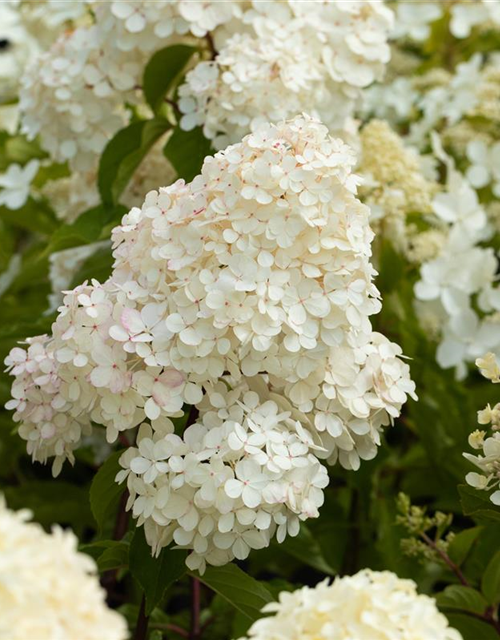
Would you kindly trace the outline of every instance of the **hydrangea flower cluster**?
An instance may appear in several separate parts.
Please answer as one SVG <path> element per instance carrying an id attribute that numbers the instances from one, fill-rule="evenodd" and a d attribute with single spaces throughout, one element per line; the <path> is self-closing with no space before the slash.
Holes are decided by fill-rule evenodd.
<path id="1" fill-rule="evenodd" d="M 250 380 L 229 386 L 230 378 L 208 388 L 204 399 L 199 405 L 200 416 L 196 423 L 187 428 L 182 437 L 170 433 L 170 429 L 152 431 L 148 425 L 141 425 L 137 448 L 129 448 L 122 456 L 121 463 L 124 468 L 117 478 L 120 482 L 127 478 L 130 505 L 139 525 L 144 523 L 146 538 L 156 553 L 173 541 L 177 546 L 193 550 L 186 562 L 189 567 L 203 572 L 206 564 L 223 565 L 236 558 L 245 559 L 251 550 L 266 547 L 275 533 L 280 543 L 287 534 L 297 535 L 300 521 L 320 515 L 318 509 L 323 503 L 323 489 L 328 483 L 328 474 L 314 454 L 320 447 L 314 443 L 311 435 L 298 421 L 291 419 L 291 411 L 282 411 L 276 401 L 263 398 L 249 388 Z M 264 395 L 269 395 L 263 383 Z"/>
<path id="2" fill-rule="evenodd" d="M 161 0 L 152 3 L 147 0 L 135 0 L 131 2 L 98 2 L 87 0 L 88 7 L 93 11 L 94 24 L 82 26 L 62 35 L 51 48 L 39 57 L 24 76 L 20 100 L 23 132 L 31 139 L 39 134 L 41 144 L 56 162 L 69 161 L 71 168 L 77 171 L 88 171 L 95 168 L 99 156 L 109 139 L 128 122 L 129 116 L 124 107 L 125 103 L 137 103 L 140 99 L 140 86 L 145 65 L 153 52 L 187 34 L 204 36 L 209 28 L 214 28 L 232 17 L 237 5 L 230 3 Z"/>
<path id="3" fill-rule="evenodd" d="M 397 575 L 388 571 L 377 572 L 366 569 L 354 575 L 336 578 L 330 585 L 327 579 L 313 588 L 304 587 L 293 592 L 280 592 L 279 601 L 265 606 L 262 612 L 273 614 L 256 621 L 250 629 L 247 640 L 329 640 L 333 638 L 337 640 L 392 640 L 396 638 L 403 640 L 462 640 L 461 634 L 449 626 L 446 617 L 438 611 L 435 600 L 429 596 L 418 594 L 416 584 L 411 580 L 399 579 Z"/>
<path id="4" fill-rule="evenodd" d="M 180 88 L 180 107 L 184 114 L 180 125 L 188 131 L 201 124 L 205 135 L 219 148 L 236 141 L 265 121 L 279 121 L 302 111 L 315 115 L 332 129 L 344 129 L 347 118 L 353 114 L 355 100 L 360 98 L 360 90 L 381 77 L 391 54 L 386 40 L 392 25 L 392 13 L 382 2 L 342 2 L 304 3 L 288 1 L 269 3 L 254 2 L 242 19 L 252 27 L 246 33 L 237 33 L 223 44 L 214 60 L 199 63 L 187 76 L 185 85 Z"/>
<path id="5" fill-rule="evenodd" d="M 112 135 L 126 123 L 126 117 L 123 107 L 124 101 L 134 99 L 134 88 L 143 67 L 143 59 L 132 52 L 126 57 L 105 46 L 105 34 L 98 26 L 79 28 L 67 36 L 61 38 L 29 68 L 23 79 L 23 86 L 20 96 L 20 109 L 22 113 L 22 131 L 31 139 L 39 135 L 43 146 L 57 162 L 69 161 L 74 170 L 87 171 L 94 167 L 97 158 Z"/>
<path id="6" fill-rule="evenodd" d="M 362 1 L 354 3 L 325 2 L 306 7 L 294 2 L 280 3 L 201 2 L 189 0 L 135 0 L 128 2 L 86 0 L 95 22 L 63 35 L 25 74 L 20 104 L 23 115 L 23 131 L 31 138 L 40 135 L 41 144 L 57 162 L 69 160 L 74 170 L 88 170 L 112 135 L 127 121 L 124 104 L 139 101 L 142 72 L 151 54 L 168 44 L 209 35 L 210 48 L 216 42 L 221 51 L 213 62 L 201 61 L 189 76 L 182 90 L 181 108 L 187 112 L 182 121 L 188 129 L 202 122 L 210 139 L 222 132 L 219 148 L 238 140 L 252 128 L 265 121 L 276 121 L 306 110 L 318 115 L 327 123 L 342 127 L 346 116 L 352 114 L 354 101 L 360 94 L 359 90 L 380 77 L 389 58 L 388 33 L 392 23 L 392 12 L 381 3 Z M 70 3 L 72 9 L 61 16 L 80 22 L 85 3 Z M 286 109 L 276 107 L 276 101 L 289 104 Z M 330 108 L 333 97 L 337 108 Z"/>
<path id="7" fill-rule="evenodd" d="M 25 640 L 30 637 L 39 640 L 75 640 L 102 640 L 104 629 L 106 640 L 127 640 L 128 631 L 125 621 L 120 615 L 106 607 L 105 592 L 99 584 L 96 565 L 90 557 L 77 551 L 78 540 L 72 532 L 55 527 L 51 534 L 47 534 L 40 525 L 28 522 L 31 517 L 30 512 L 26 510 L 15 512 L 8 510 L 4 500 L 0 498 L 0 606 L 2 613 L 0 621 L 0 638 L 12 640 Z"/>
<path id="8" fill-rule="evenodd" d="M 423 263 L 421 267 L 420 278 L 415 287 L 416 298 L 424 303 L 419 306 L 419 314 L 428 314 L 440 328 L 441 339 L 437 352 L 437 360 L 443 368 L 455 367 L 457 376 L 463 378 L 467 372 L 467 362 L 473 361 L 486 351 L 500 349 L 498 314 L 500 310 L 500 293 L 496 283 L 497 259 L 493 248 L 479 245 L 491 235 L 488 226 L 486 213 L 480 203 L 476 192 L 462 175 L 456 170 L 450 157 L 443 155 L 443 159 L 447 164 L 448 176 L 446 190 L 435 196 L 432 203 L 433 211 L 447 233 L 437 256 Z"/>
<path id="9" fill-rule="evenodd" d="M 490 496 L 491 502 L 496 505 L 500 505 L 500 402 L 492 407 L 488 404 L 485 409 L 478 411 L 478 422 L 482 425 L 490 425 L 492 432 L 488 437 L 485 430 L 476 430 L 469 437 L 469 445 L 474 449 L 482 453 L 475 455 L 466 452 L 463 456 L 474 465 L 480 472 L 469 472 L 466 476 L 466 482 L 471 486 L 479 490 L 489 491 L 495 489 Z M 495 355 L 491 352 L 476 360 L 476 364 L 483 376 L 495 384 L 500 383 L 500 368 Z"/>
<path id="10" fill-rule="evenodd" d="M 360 193 L 365 202 L 375 204 L 376 226 L 407 260 L 419 267 L 420 271 L 415 288 L 415 309 L 421 325 L 439 344 L 435 355 L 442 368 L 454 368 L 458 378 L 466 377 L 471 362 L 487 351 L 500 352 L 500 298 L 496 275 L 498 260 L 493 239 L 499 228 L 499 155 L 496 140 L 500 116 L 500 80 L 497 51 L 484 56 L 478 53 L 458 63 L 452 72 L 439 67 L 420 73 L 418 57 L 400 40 L 393 45 L 393 66 L 387 70 L 391 83 L 367 90 L 367 119 L 376 114 L 402 133 L 400 152 L 396 154 L 387 123 L 380 125 L 371 120 L 361 132 L 362 151 L 369 144 L 382 160 L 371 169 L 363 165 L 363 152 L 358 170 L 366 180 Z M 477 2 L 436 7 L 423 3 L 413 6 L 403 3 L 397 4 L 396 23 L 403 14 L 417 13 L 429 15 L 429 25 L 438 30 L 436 10 L 442 15 L 446 12 L 451 25 L 456 11 L 476 9 L 479 17 L 483 3 Z M 396 175 L 401 169 L 404 155 L 407 170 L 399 176 L 391 190 L 391 175 L 386 171 L 382 179 L 372 180 L 386 167 Z M 497 33 L 499 28 L 493 19 L 481 26 L 486 32 Z M 374 135 L 381 126 L 382 135 Z"/>
<path id="11" fill-rule="evenodd" d="M 371 225 L 375 232 L 383 233 L 384 239 L 389 240 L 400 251 L 421 262 L 423 257 L 434 257 L 435 243 L 418 241 L 419 233 L 408 221 L 409 216 L 417 211 L 424 215 L 432 214 L 432 200 L 439 188 L 436 182 L 427 178 L 423 173 L 422 159 L 414 150 L 405 146 L 403 141 L 386 121 L 373 119 L 360 132 L 361 151 L 357 171 L 363 176 L 364 181 L 360 188 L 360 198 L 371 207 Z"/>
<path id="12" fill-rule="evenodd" d="M 298 519 L 317 516 L 327 478 L 319 457 L 352 469 L 376 454 L 382 428 L 398 416 L 408 395 L 415 396 L 408 366 L 400 358 L 400 348 L 372 330 L 369 317 L 380 310 L 379 294 L 373 283 L 368 210 L 355 196 L 357 177 L 351 173 L 355 158 L 348 146 L 330 137 L 325 126 L 305 115 L 279 125 L 264 125 L 240 143 L 206 159 L 201 173 L 188 186 L 182 181 L 148 194 L 142 208 L 133 208 L 113 232 L 115 265 L 108 282 L 85 284 L 66 294 L 51 336 L 30 339 L 28 349 L 13 349 L 6 362 L 15 379 L 9 405 L 35 460 L 53 457 L 56 474 L 94 422 L 105 426 L 109 442 L 149 419 L 153 433 L 141 429 L 137 450 L 129 449 L 122 459 L 131 495 L 129 506 L 145 525 L 151 545 L 157 550 L 172 540 L 194 550 L 190 564 L 202 569 L 205 561 L 217 564 L 245 554 L 249 548 L 267 544 L 275 530 L 296 532 Z M 172 436 L 169 417 L 181 416 L 184 404 L 195 405 L 201 416 L 182 439 Z M 254 522 L 245 510 L 262 504 L 262 515 Z M 215 473 L 211 495 L 199 475 Z"/>

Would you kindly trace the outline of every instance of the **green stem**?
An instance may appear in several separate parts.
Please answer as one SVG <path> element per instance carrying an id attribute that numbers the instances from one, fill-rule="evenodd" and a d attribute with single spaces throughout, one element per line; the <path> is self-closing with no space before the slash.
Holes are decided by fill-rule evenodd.
<path id="1" fill-rule="evenodd" d="M 140 608 L 133 640 L 146 640 L 147 636 L 148 629 L 149 623 L 149 617 L 147 616 L 145 611 L 146 603 L 145 595 L 143 595 L 141 603 Z"/>

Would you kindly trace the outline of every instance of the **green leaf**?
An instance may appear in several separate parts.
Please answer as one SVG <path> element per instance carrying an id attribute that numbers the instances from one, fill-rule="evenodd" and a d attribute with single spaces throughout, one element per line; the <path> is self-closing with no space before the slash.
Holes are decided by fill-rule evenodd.
<path id="1" fill-rule="evenodd" d="M 0 207 L 0 217 L 2 221 L 14 227 L 25 229 L 34 233 L 39 233 L 44 235 L 48 235 L 54 232 L 61 224 L 57 219 L 55 215 L 48 205 L 42 201 L 36 201 L 32 198 L 29 198 L 26 204 L 18 210 L 11 210 L 4 207 Z"/>
<path id="2" fill-rule="evenodd" d="M 92 524 L 92 516 L 87 501 L 87 488 L 78 486 L 59 480 L 50 480 L 46 481 L 34 481 L 24 482 L 20 487 L 7 487 L 3 489 L 8 506 L 15 510 L 23 508 L 28 508 L 33 512 L 34 520 L 40 523 L 44 528 L 49 529 L 55 523 L 70 525 L 73 529 L 78 531 Z"/>
<path id="3" fill-rule="evenodd" d="M 190 182 L 194 177 L 200 173 L 205 157 L 209 155 L 213 152 L 210 141 L 205 138 L 201 126 L 189 131 L 183 131 L 178 125 L 174 130 L 164 149 L 164 153 L 176 170 L 179 178 L 183 178 L 186 182 Z"/>
<path id="4" fill-rule="evenodd" d="M 97 562 L 98 568 L 100 572 L 126 567 L 128 566 L 129 560 L 129 544 L 121 541 L 119 542 L 115 541 L 115 544 L 112 545 L 107 549 L 98 557 Z"/>
<path id="5" fill-rule="evenodd" d="M 438 594 L 436 599 L 439 607 L 445 609 L 454 609 L 462 611 L 468 611 L 481 614 L 487 609 L 488 603 L 481 593 L 472 588 L 461 585 L 449 585 L 442 593 Z"/>
<path id="6" fill-rule="evenodd" d="M 80 215 L 74 223 L 63 225 L 57 229 L 51 238 L 47 249 L 47 253 L 51 253 L 73 247 L 91 243 L 96 241 L 99 237 L 106 217 L 106 213 L 102 206 L 97 206 L 86 211 Z"/>
<path id="7" fill-rule="evenodd" d="M 308 528 L 302 523 L 298 535 L 294 537 L 288 536 L 280 546 L 281 549 L 290 555 L 299 560 L 303 563 L 310 566 L 318 571 L 332 576 L 335 572 L 323 555 L 322 550 L 318 542 L 313 536 Z"/>
<path id="8" fill-rule="evenodd" d="M 495 554 L 487 566 L 482 578 L 481 587 L 482 592 L 490 604 L 496 604 L 500 602 L 500 550 L 495 553 Z"/>
<path id="9" fill-rule="evenodd" d="M 146 599 L 146 615 L 149 615 L 162 599 L 166 589 L 186 573 L 185 559 L 186 555 L 184 551 L 165 548 L 156 559 L 152 557 L 152 551 L 145 538 L 143 527 L 137 527 L 130 546 L 129 563 L 131 573 L 143 589 Z"/>
<path id="10" fill-rule="evenodd" d="M 105 206 L 109 207 L 117 203 L 133 174 L 157 139 L 171 127 L 168 121 L 160 118 L 150 120 L 134 122 L 117 133 L 108 143 L 100 159 L 98 178 L 98 185 L 102 201 Z"/>
<path id="11" fill-rule="evenodd" d="M 108 209 L 101 205 L 83 212 L 72 224 L 66 224 L 59 227 L 53 234 L 45 251 L 44 256 L 59 251 L 74 247 L 92 243 L 101 239 L 110 231 L 107 227 L 111 223 L 118 222 L 128 210 L 120 204 Z"/>
<path id="12" fill-rule="evenodd" d="M 455 628 L 462 634 L 463 640 L 498 640 L 498 635 L 491 625 L 466 615 L 456 614 L 451 614 L 447 616 L 451 627 Z"/>
<path id="13" fill-rule="evenodd" d="M 467 529 L 455 535 L 449 545 L 448 554 L 452 561 L 459 566 L 465 561 L 478 537 L 483 529 L 483 527 L 478 526 Z"/>
<path id="14" fill-rule="evenodd" d="M 98 250 L 85 261 L 74 277 L 71 284 L 71 288 L 73 288 L 85 281 L 94 278 L 101 282 L 105 282 L 111 274 L 113 261 L 114 261 L 110 247 L 106 247 Z"/>
<path id="15" fill-rule="evenodd" d="M 199 576 L 193 573 L 192 575 L 196 577 L 202 582 L 229 602 L 238 610 L 254 621 L 262 616 L 261 611 L 265 605 L 273 600 L 272 595 L 264 585 L 247 574 L 235 564 L 228 564 L 221 567 L 208 567 L 203 576 Z"/>
<path id="16" fill-rule="evenodd" d="M 129 552 L 129 543 L 125 541 L 109 540 L 99 540 L 92 543 L 80 546 L 80 550 L 95 559 L 100 572 L 128 566 Z"/>
<path id="17" fill-rule="evenodd" d="M 465 516 L 466 515 L 491 521 L 500 521 L 500 510 L 495 510 L 494 506 L 491 502 L 487 493 L 473 488 L 468 485 L 459 485 L 458 490 L 460 495 L 460 499 Z"/>
<path id="18" fill-rule="evenodd" d="M 92 511 L 101 533 L 105 523 L 109 516 L 115 513 L 120 497 L 124 490 L 124 486 L 119 484 L 114 480 L 121 468 L 118 461 L 124 450 L 113 452 L 99 470 L 95 476 L 91 485 L 89 498 Z"/>
<path id="19" fill-rule="evenodd" d="M 174 82 L 181 74 L 196 49 L 193 47 L 181 44 L 177 44 L 165 48 L 155 53 L 146 66 L 143 78 L 143 90 L 146 100 L 156 114 L 162 105 L 165 96 L 172 86 Z"/>

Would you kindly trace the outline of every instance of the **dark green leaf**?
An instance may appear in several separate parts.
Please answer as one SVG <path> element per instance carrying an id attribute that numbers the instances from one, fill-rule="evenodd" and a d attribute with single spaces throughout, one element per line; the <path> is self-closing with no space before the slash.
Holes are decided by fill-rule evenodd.
<path id="1" fill-rule="evenodd" d="M 261 617 L 261 610 L 265 605 L 273 600 L 272 595 L 264 585 L 247 574 L 235 564 L 228 564 L 221 567 L 208 567 L 203 576 L 195 576 L 214 591 L 219 594 L 232 604 L 235 608 L 243 613 L 253 621 Z"/>
<path id="2" fill-rule="evenodd" d="M 167 588 L 185 574 L 186 570 L 185 559 L 186 555 L 184 551 L 165 548 L 157 558 L 152 557 L 152 551 L 145 538 L 143 527 L 137 527 L 130 546 L 129 560 L 130 564 L 130 571 L 142 588 L 146 597 L 146 615 L 149 615 L 161 600 Z"/>
<path id="3" fill-rule="evenodd" d="M 69 525 L 77 531 L 92 524 L 92 518 L 87 501 L 87 488 L 76 486 L 67 482 L 52 479 L 45 481 L 34 481 L 26 482 L 20 487 L 7 487 L 3 490 L 9 507 L 15 510 L 23 508 L 28 508 L 33 512 L 34 520 L 49 530 L 54 523 Z"/>
<path id="4" fill-rule="evenodd" d="M 98 568 L 100 572 L 111 570 L 128 566 L 129 556 L 129 544 L 121 541 L 112 545 L 107 549 L 98 557 L 97 562 Z"/>
<path id="5" fill-rule="evenodd" d="M 498 640 L 498 635 L 491 625 L 466 615 L 456 614 L 449 614 L 447 617 L 452 627 L 456 629 L 462 634 L 463 640 Z"/>
<path id="6" fill-rule="evenodd" d="M 110 455 L 94 477 L 90 490 L 90 503 L 93 515 L 98 525 L 99 531 L 102 531 L 104 525 L 107 519 L 110 515 L 114 515 L 121 496 L 124 490 L 124 486 L 119 484 L 114 480 L 121 468 L 118 461 L 123 451 L 116 451 Z"/>
<path id="7" fill-rule="evenodd" d="M 438 595 L 436 599 L 439 607 L 445 609 L 454 609 L 462 611 L 468 611 L 481 614 L 486 610 L 488 603 L 481 593 L 472 588 L 461 585 L 449 585 L 443 592 Z"/>
<path id="8" fill-rule="evenodd" d="M 200 173 L 205 157 L 209 155 L 213 152 L 210 141 L 205 138 L 201 126 L 189 131 L 182 131 L 178 125 L 174 130 L 164 149 L 165 156 L 168 158 L 176 170 L 179 178 L 183 178 L 187 182 L 191 181 L 194 177 Z"/>
<path id="9" fill-rule="evenodd" d="M 97 251 L 85 261 L 74 277 L 71 286 L 73 288 L 85 281 L 94 278 L 102 283 L 108 278 L 112 271 L 113 258 L 111 248 L 107 247 Z"/>
<path id="10" fill-rule="evenodd" d="M 108 143 L 101 157 L 98 175 L 98 185 L 102 201 L 107 208 L 117 203 L 133 174 L 155 141 L 171 127 L 168 121 L 160 118 L 151 120 L 134 122 L 117 133 Z"/>
<path id="11" fill-rule="evenodd" d="M 91 243 L 96 241 L 99 237 L 104 225 L 107 214 L 102 206 L 98 206 L 88 210 L 81 214 L 74 223 L 62 225 L 51 237 L 49 245 L 47 249 L 47 253 L 51 253 L 73 247 Z"/>
<path id="12" fill-rule="evenodd" d="M 472 527 L 456 534 L 450 543 L 448 550 L 448 554 L 454 563 L 460 566 L 464 562 L 476 540 L 483 529 L 482 527 Z"/>
<path id="13" fill-rule="evenodd" d="M 46 203 L 29 198 L 26 204 L 18 210 L 11 210 L 4 207 L 0 207 L 0 217 L 2 221 L 14 227 L 45 235 L 53 233 L 61 224 L 56 218 L 53 212 Z"/>
<path id="14" fill-rule="evenodd" d="M 143 79 L 143 90 L 146 100 L 156 114 L 163 101 L 165 96 L 172 86 L 176 78 L 180 76 L 183 70 L 192 56 L 196 49 L 187 45 L 177 44 L 165 48 L 155 53 L 148 63 L 145 69 Z"/>
<path id="15" fill-rule="evenodd" d="M 458 490 L 459 490 L 462 507 L 465 515 L 474 516 L 474 517 L 491 521 L 500 521 L 500 510 L 495 510 L 494 506 L 491 502 L 487 493 L 473 488 L 468 485 L 459 485 Z"/>
<path id="16" fill-rule="evenodd" d="M 482 592 L 490 604 L 496 604 L 500 602 L 500 550 L 495 553 L 495 554 L 487 566 L 482 578 L 481 587 Z"/>
<path id="17" fill-rule="evenodd" d="M 314 538 L 309 529 L 303 524 L 302 524 L 298 535 L 294 537 L 288 536 L 280 546 L 280 548 L 303 563 L 312 567 L 322 573 L 333 575 L 335 572 L 324 557 L 318 541 Z"/>
<path id="18" fill-rule="evenodd" d="M 100 572 L 128 566 L 129 550 L 130 545 L 127 541 L 107 540 L 99 540 L 92 543 L 80 546 L 80 551 L 84 552 L 96 560 Z"/>

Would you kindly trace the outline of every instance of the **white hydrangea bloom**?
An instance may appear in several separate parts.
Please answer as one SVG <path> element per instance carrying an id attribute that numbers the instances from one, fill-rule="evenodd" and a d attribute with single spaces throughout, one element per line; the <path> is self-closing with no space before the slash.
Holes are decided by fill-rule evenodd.
<path id="1" fill-rule="evenodd" d="M 489 350 L 500 351 L 499 325 L 495 315 L 500 309 L 500 293 L 496 284 L 497 259 L 493 248 L 480 246 L 479 243 L 489 237 L 487 218 L 476 193 L 464 177 L 454 168 L 452 160 L 442 150 L 437 152 L 448 165 L 448 177 L 446 190 L 436 195 L 432 204 L 434 212 L 440 222 L 446 224 L 448 236 L 437 257 L 423 263 L 420 272 L 421 279 L 415 284 L 415 295 L 417 299 L 433 306 L 441 320 L 441 338 L 437 353 L 437 360 L 442 368 L 455 367 L 458 378 L 466 377 L 467 364 Z M 419 306 L 419 314 L 426 313 L 426 306 Z M 478 309 L 483 313 L 480 317 Z"/>
<path id="2" fill-rule="evenodd" d="M 17 92 L 20 79 L 26 66 L 39 51 L 37 42 L 26 30 L 23 25 L 17 8 L 9 4 L 1 3 L 0 8 L 0 104 L 14 98 Z"/>
<path id="3" fill-rule="evenodd" d="M 12 390 L 13 399 L 7 403 L 8 409 L 15 409 L 14 420 L 22 423 L 19 429 L 20 436 L 27 441 L 27 449 L 35 461 L 46 462 L 49 457 L 54 457 L 53 474 L 58 474 L 65 459 L 74 462 L 73 450 L 79 445 L 82 436 L 91 433 L 91 421 L 107 426 L 108 441 L 113 442 L 121 431 L 135 427 L 147 418 L 154 420 L 162 415 L 178 415 L 183 405 L 184 376 L 172 369 L 153 366 L 134 371 L 136 358 L 128 355 L 122 344 L 109 336 L 110 329 L 118 318 L 125 318 L 130 311 L 125 308 L 126 295 L 110 281 L 103 286 L 93 280 L 93 285 L 82 285 L 66 295 L 58 317 L 54 324 L 52 337 L 43 336 L 27 340 L 28 350 L 14 348 L 5 361 L 9 371 L 16 377 Z M 144 326 L 137 336 L 137 341 L 146 344 L 155 337 L 169 334 L 159 323 L 161 316 L 161 305 L 149 304 L 143 314 L 146 323 L 155 322 L 154 326 Z"/>
<path id="4" fill-rule="evenodd" d="M 109 45 L 124 51 L 138 50 L 151 53 L 165 44 L 165 39 L 174 36 L 184 35 L 190 33 L 197 37 L 203 37 L 209 32 L 226 23 L 239 13 L 238 3 L 230 0 L 219 2 L 215 0 L 202 2 L 197 0 L 140 0 L 101 2 L 94 0 L 87 0 L 96 14 L 97 24 L 114 39 Z"/>
<path id="5" fill-rule="evenodd" d="M 190 568 L 204 571 L 206 564 L 223 565 L 235 558 L 245 559 L 251 550 L 266 547 L 275 534 L 281 543 L 287 534 L 296 535 L 299 530 L 299 521 L 318 516 L 323 500 L 323 489 L 328 483 L 328 473 L 313 454 L 317 448 L 308 432 L 272 400 L 262 398 L 243 381 L 230 389 L 221 381 L 209 389 L 200 407 L 200 418 L 186 429 L 182 437 L 160 431 L 153 432 L 149 426 L 143 425 L 139 432 L 137 448 L 130 448 L 122 455 L 121 463 L 124 468 L 117 478 L 120 482 L 126 478 L 130 496 L 128 503 L 140 525 L 144 524 L 147 539 L 156 554 L 173 540 L 177 546 L 192 550 L 186 562 Z"/>
<path id="6" fill-rule="evenodd" d="M 500 506 L 500 402 L 491 407 L 489 403 L 483 410 L 478 411 L 478 423 L 482 425 L 489 425 L 493 433 L 488 438 L 485 431 L 477 430 L 470 435 L 468 440 L 471 448 L 482 452 L 477 455 L 473 455 L 467 452 L 462 455 L 480 471 L 469 472 L 465 478 L 467 483 L 478 490 L 490 491 L 496 489 L 490 496 L 491 503 Z M 500 369 L 497 358 L 494 353 L 490 352 L 477 359 L 476 364 L 483 376 L 496 384 L 500 382 Z"/>
<path id="7" fill-rule="evenodd" d="M 20 94 L 20 108 L 22 112 L 22 131 L 31 139 L 39 135 L 43 148 L 47 150 L 53 159 L 59 162 L 69 161 L 72 170 L 89 171 L 95 167 L 96 160 L 108 141 L 126 122 L 123 105 L 127 98 L 133 100 L 136 81 L 142 71 L 142 60 L 134 56 L 113 55 L 113 49 L 108 50 L 103 46 L 105 38 L 102 30 L 95 26 L 90 28 L 81 28 L 60 38 L 49 51 L 41 55 L 26 72 Z"/>
<path id="8" fill-rule="evenodd" d="M 500 26 L 500 9 L 498 3 L 494 0 L 468 0 L 456 3 L 451 6 L 451 13 L 450 32 L 457 38 L 461 39 L 466 38 L 470 35 L 473 28 L 484 23 L 492 22 L 496 27 Z"/>
<path id="9" fill-rule="evenodd" d="M 392 571 L 377 572 L 365 569 L 352 576 L 337 577 L 330 585 L 328 579 L 313 588 L 307 586 L 292 592 L 280 592 L 279 602 L 269 604 L 264 607 L 263 612 L 273 614 L 256 621 L 250 629 L 247 640 L 331 640 L 350 640 L 354 638 L 358 640 L 429 640 L 462 640 L 460 633 L 450 627 L 446 617 L 438 611 L 435 600 L 428 596 L 418 594 L 416 584 L 411 580 L 400 579 Z"/>
<path id="10" fill-rule="evenodd" d="M 428 38 L 431 30 L 430 25 L 441 18 L 443 14 L 443 8 L 439 3 L 422 1 L 414 2 L 403 2 L 397 2 L 395 24 L 394 29 L 391 35 L 395 39 L 407 36 L 417 41 L 422 41 Z"/>
<path id="11" fill-rule="evenodd" d="M 86 0 L 86 3 L 76 2 L 65 3 L 67 9 L 51 16 L 55 24 L 60 25 L 65 21 L 84 15 L 88 4 L 94 15 L 94 24 L 87 24 L 62 35 L 49 50 L 39 56 L 24 76 L 20 96 L 23 132 L 31 139 L 39 135 L 42 146 L 56 162 L 69 161 L 71 169 L 81 172 L 95 172 L 99 156 L 110 138 L 127 123 L 128 117 L 124 104 L 137 102 L 144 68 L 152 53 L 187 34 L 203 36 L 210 30 L 232 19 L 238 12 L 237 4 L 229 2 L 197 3 L 173 0 L 135 0 L 128 2 L 97 2 Z M 50 1 L 37 8 L 41 16 L 51 11 Z M 36 22 L 35 10 L 28 9 L 24 12 Z"/>
<path id="12" fill-rule="evenodd" d="M 38 640 L 102 640 L 104 632 L 106 640 L 126 640 L 128 632 L 125 620 L 117 613 L 109 609 L 105 603 L 105 593 L 99 583 L 95 562 L 88 556 L 78 552 L 78 540 L 72 532 L 55 526 L 51 534 L 47 534 L 39 524 L 27 522 L 31 516 L 30 512 L 25 510 L 16 513 L 7 509 L 4 500 L 0 498 L 0 611 L 0 637 L 4 640 L 24 640 L 31 638 Z"/>
<path id="13" fill-rule="evenodd" d="M 100 196 L 97 187 L 97 175 L 95 170 L 82 172 L 74 171 L 68 176 L 46 182 L 41 189 L 41 193 L 49 202 L 58 219 L 68 223 L 73 223 L 80 214 L 89 209 L 98 206 L 100 202 Z"/>
<path id="14" fill-rule="evenodd" d="M 0 204 L 12 210 L 17 210 L 25 205 L 29 196 L 31 184 L 39 170 L 40 164 L 38 160 L 34 159 L 27 163 L 25 167 L 15 164 L 10 165 L 5 173 L 0 174 Z"/>
<path id="15" fill-rule="evenodd" d="M 480 445 L 473 447 L 481 449 L 481 454 L 477 455 L 473 455 L 467 452 L 463 454 L 465 458 L 475 465 L 479 470 L 479 472 L 469 472 L 466 476 L 466 482 L 471 486 L 479 490 L 484 490 L 489 491 L 495 488 L 497 489 L 491 494 L 490 499 L 493 504 L 500 506 L 500 466 L 500 433 L 496 432 L 492 434 L 492 436 L 481 440 Z"/>
<path id="16" fill-rule="evenodd" d="M 357 441 L 370 440 L 371 455 L 376 430 L 399 412 L 400 407 L 414 388 L 402 363 L 394 370 L 388 393 L 368 384 L 367 365 L 371 353 L 377 353 L 381 364 L 396 353 L 377 336 L 373 336 L 368 316 L 379 311 L 378 292 L 371 281 L 374 271 L 369 261 L 372 235 L 368 225 L 368 211 L 352 194 L 357 179 L 349 173 L 354 159 L 347 145 L 329 138 L 325 127 L 309 118 L 298 118 L 285 125 L 261 127 L 256 133 L 205 162 L 201 175 L 187 186 L 179 182 L 169 188 L 148 194 L 142 209 L 133 209 L 114 233 L 117 278 L 128 288 L 133 305 L 147 304 L 153 286 L 157 302 L 165 303 L 166 326 L 171 340 L 129 347 L 151 364 L 164 364 L 186 373 L 194 387 L 216 380 L 224 371 L 251 376 L 266 371 L 272 384 L 301 412 L 336 413 L 344 406 L 346 423 L 340 418 L 328 432 L 356 457 Z M 112 336 L 128 345 L 135 334 L 127 317 L 110 330 Z M 359 438 L 351 436 L 351 418 L 359 429 Z M 318 428 L 324 431 L 328 420 Z"/>
<path id="17" fill-rule="evenodd" d="M 142 208 L 133 208 L 113 231 L 115 265 L 108 282 L 85 284 L 66 294 L 51 336 L 30 340 L 28 350 L 14 348 L 5 362 L 15 379 L 9 406 L 35 460 L 44 461 L 53 456 L 56 474 L 94 422 L 105 426 L 109 442 L 149 419 L 153 431 L 122 459 L 128 471 L 133 512 L 145 524 L 148 539 L 156 550 L 172 541 L 193 550 L 191 566 L 203 569 L 205 561 L 218 565 L 268 543 L 276 528 L 280 539 L 286 531 L 295 532 L 298 520 L 317 516 L 326 476 L 317 458 L 353 469 L 376 454 L 382 428 L 398 416 L 408 395 L 415 397 L 408 366 L 400 359 L 401 349 L 373 331 L 368 317 L 381 309 L 370 259 L 372 234 L 368 222 L 369 210 L 354 196 L 358 179 L 351 172 L 355 157 L 347 145 L 330 137 L 326 127 L 306 115 L 278 125 L 265 124 L 241 142 L 205 160 L 201 173 L 188 186 L 182 181 L 148 194 Z M 169 417 L 181 416 L 184 403 L 198 407 L 201 420 L 181 439 L 173 437 Z M 211 503 L 197 474 L 205 463 L 221 474 L 224 486 L 217 494 L 222 502 Z M 246 510 L 266 504 L 262 517 L 255 524 Z M 216 536 L 213 520 L 225 516 Z M 206 546 L 210 532 L 214 531 L 213 546 Z M 234 507 L 238 513 L 236 522 L 228 514 Z"/>
<path id="18" fill-rule="evenodd" d="M 186 82 L 180 89 L 180 107 L 184 114 L 180 125 L 187 130 L 203 124 L 205 136 L 214 138 L 217 148 L 236 141 L 265 121 L 277 121 L 303 111 L 319 116 L 330 128 L 342 129 L 347 117 L 352 114 L 355 100 L 360 97 L 360 89 L 380 78 L 391 54 L 386 40 L 392 24 L 392 13 L 382 2 L 342 2 L 304 3 L 291 1 L 282 3 L 254 3 L 243 19 L 252 29 L 247 33 L 238 33 L 224 43 L 214 61 L 201 63 L 187 75 Z"/>
<path id="19" fill-rule="evenodd" d="M 493 193 L 496 197 L 500 197 L 500 141 L 489 145 L 481 140 L 473 140 L 468 143 L 466 152 L 467 158 L 471 164 L 467 170 L 466 176 L 472 186 L 477 189 L 485 187 L 492 183 L 492 189 Z"/>

